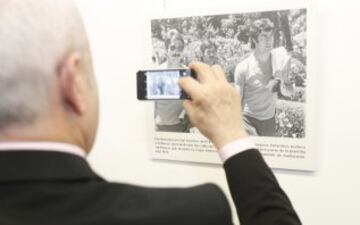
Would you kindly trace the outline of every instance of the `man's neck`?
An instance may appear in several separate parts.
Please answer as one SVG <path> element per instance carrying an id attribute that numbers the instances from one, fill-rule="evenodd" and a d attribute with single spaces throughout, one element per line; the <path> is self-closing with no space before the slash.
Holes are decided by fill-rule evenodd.
<path id="1" fill-rule="evenodd" d="M 266 63 L 270 60 L 271 52 L 269 51 L 265 52 L 261 52 L 257 50 L 255 50 L 254 55 L 257 60 L 261 63 Z"/>
<path id="2" fill-rule="evenodd" d="M 24 142 L 26 141 L 7 141 L 5 142 L 0 142 L 0 152 L 15 152 L 22 151 L 22 152 L 26 151 L 57 152 L 67 153 L 79 156 L 83 158 L 85 158 L 87 154 L 85 150 L 80 147 L 75 145 L 71 143 L 58 142 L 38 141 Z"/>
<path id="3" fill-rule="evenodd" d="M 178 62 L 176 62 L 168 61 L 167 66 L 169 68 L 179 68 L 180 67 L 180 63 Z"/>
<path id="4" fill-rule="evenodd" d="M 52 122 L 36 123 L 30 125 L 12 126 L 5 129 L 0 129 L 0 142 L 56 142 L 72 144 L 78 146 L 83 149 L 85 149 L 85 145 L 82 141 L 80 133 L 75 129 L 70 129 L 70 127 L 64 125 L 64 123 L 58 123 L 55 121 L 50 121 Z"/>

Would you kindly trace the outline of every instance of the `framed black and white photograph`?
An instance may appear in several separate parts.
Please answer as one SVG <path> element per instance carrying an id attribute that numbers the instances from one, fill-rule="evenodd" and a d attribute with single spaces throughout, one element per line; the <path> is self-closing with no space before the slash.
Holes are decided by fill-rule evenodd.
<path id="1" fill-rule="evenodd" d="M 315 104 L 316 98 L 308 98 L 309 94 L 313 93 L 315 84 L 314 45 L 314 34 L 315 20 L 311 13 L 313 8 L 305 4 L 288 6 L 254 7 L 248 10 L 223 10 L 218 13 L 176 13 L 168 12 L 159 17 L 152 17 L 149 22 L 150 26 L 151 48 L 151 64 L 159 68 L 177 68 L 186 67 L 191 61 L 200 61 L 211 65 L 218 64 L 224 69 L 228 81 L 239 91 L 243 113 L 243 123 L 249 135 L 253 137 L 265 158 L 274 159 L 272 165 L 279 168 L 293 168 L 286 162 L 295 161 L 307 161 L 308 169 L 314 165 L 313 153 L 307 150 L 313 143 L 312 135 L 315 129 L 308 126 L 314 123 L 313 111 Z M 191 124 L 182 106 L 182 101 L 156 101 L 154 105 L 154 124 L 156 137 L 172 137 L 170 142 L 174 143 L 175 137 L 187 140 L 200 140 L 201 135 Z M 299 169 L 303 166 L 294 166 Z"/>
<path id="2" fill-rule="evenodd" d="M 243 97 L 244 119 L 247 130 L 250 135 L 279 137 L 300 138 L 305 138 L 305 117 L 304 106 L 306 102 L 306 24 L 306 8 L 231 14 L 215 15 L 157 19 L 151 20 L 152 42 L 153 49 L 152 56 L 153 63 L 160 65 L 165 68 L 170 68 L 184 66 L 194 60 L 210 64 L 220 64 L 225 70 L 229 82 L 239 86 Z M 157 109 L 158 124 L 162 122 L 169 126 L 174 125 L 178 127 L 181 120 L 182 110 L 169 110 L 165 113 L 158 112 L 167 108 L 162 105 L 156 105 Z M 166 114 L 168 119 L 172 117 L 177 118 L 166 121 L 158 114 Z M 176 103 L 170 101 L 166 102 L 173 108 Z M 184 128 L 175 131 L 190 132 Z M 188 129 L 192 126 L 184 124 Z"/>

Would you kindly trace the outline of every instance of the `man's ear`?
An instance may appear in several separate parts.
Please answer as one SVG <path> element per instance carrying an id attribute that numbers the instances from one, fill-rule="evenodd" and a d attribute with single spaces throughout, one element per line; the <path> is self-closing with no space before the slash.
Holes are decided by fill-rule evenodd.
<path id="1" fill-rule="evenodd" d="M 82 73 L 81 75 L 80 62 L 81 59 L 79 53 L 72 53 L 66 57 L 62 62 L 58 71 L 58 78 L 60 86 L 60 91 L 61 97 L 64 103 L 68 109 L 72 110 L 75 114 L 81 115 L 84 113 L 86 104 L 85 99 L 85 94 L 83 84 L 84 86 L 84 78 Z"/>

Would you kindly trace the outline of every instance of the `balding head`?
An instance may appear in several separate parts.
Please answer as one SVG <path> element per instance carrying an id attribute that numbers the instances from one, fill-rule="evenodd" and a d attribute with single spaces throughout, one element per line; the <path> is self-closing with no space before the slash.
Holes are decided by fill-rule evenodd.
<path id="1" fill-rule="evenodd" d="M 53 113 L 54 103 L 61 104 L 64 110 L 69 114 L 67 119 L 72 121 L 72 112 L 83 114 L 79 110 L 78 103 L 73 101 L 76 96 L 72 96 L 77 90 L 77 78 L 87 80 L 88 85 L 87 89 L 93 85 L 91 58 L 86 34 L 79 14 L 72 0 L 0 0 L 0 97 L 0 132 L 14 126 L 19 127 L 34 124 Z"/>

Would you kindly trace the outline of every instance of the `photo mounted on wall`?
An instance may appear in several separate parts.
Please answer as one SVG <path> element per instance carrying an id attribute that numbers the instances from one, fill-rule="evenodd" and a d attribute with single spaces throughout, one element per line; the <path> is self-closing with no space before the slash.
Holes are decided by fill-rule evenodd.
<path id="1" fill-rule="evenodd" d="M 309 33 L 309 10 L 309 6 L 305 6 L 243 12 L 245 11 L 216 14 L 174 16 L 151 18 L 151 59 L 153 64 L 160 68 L 180 68 L 185 67 L 192 61 L 200 61 L 211 65 L 218 64 L 222 66 L 230 83 L 237 87 L 242 98 L 241 102 L 244 114 L 243 119 L 246 130 L 256 141 L 265 158 L 274 158 L 282 160 L 302 160 L 314 154 L 307 152 L 310 140 L 308 125 L 311 120 L 312 107 L 313 103 L 307 99 L 314 82 L 310 77 L 316 74 L 310 74 L 308 54 L 314 50 L 308 51 L 308 41 L 313 37 Z M 164 153 L 165 158 L 173 152 L 180 153 L 177 143 L 177 137 L 185 142 L 199 139 L 200 134 L 191 124 L 182 105 L 182 101 L 176 100 L 156 101 L 154 107 L 155 150 L 158 138 L 170 138 L 169 146 L 173 146 L 176 151 L 170 149 Z M 313 164 L 313 159 L 309 159 L 309 164 Z M 195 148 L 189 152 L 196 152 Z"/>

